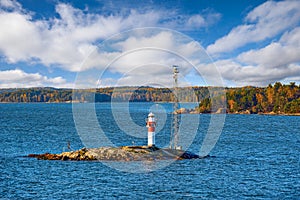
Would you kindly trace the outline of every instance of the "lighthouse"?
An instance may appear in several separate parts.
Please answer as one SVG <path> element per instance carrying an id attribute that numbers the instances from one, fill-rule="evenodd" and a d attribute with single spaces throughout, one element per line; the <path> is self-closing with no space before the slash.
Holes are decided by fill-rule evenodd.
<path id="1" fill-rule="evenodd" d="M 154 146 L 155 146 L 155 131 L 156 123 L 156 119 L 153 113 L 151 111 L 148 115 L 148 117 L 146 123 L 146 127 L 148 127 L 148 145 L 149 147 Z"/>

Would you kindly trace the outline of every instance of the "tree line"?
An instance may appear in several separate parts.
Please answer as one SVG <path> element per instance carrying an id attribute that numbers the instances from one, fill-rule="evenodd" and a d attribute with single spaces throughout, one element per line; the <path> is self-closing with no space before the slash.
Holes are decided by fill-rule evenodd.
<path id="1" fill-rule="evenodd" d="M 267 87 L 250 87 L 250 86 L 238 88 L 226 88 L 226 108 L 228 113 L 247 113 L 251 114 L 262 113 L 291 114 L 296 113 L 300 113 L 300 91 L 299 86 L 296 85 L 295 82 L 291 82 L 290 84 L 284 85 L 277 81 L 274 85 L 269 84 Z M 208 113 L 213 112 L 212 105 L 221 100 L 221 96 L 214 98 L 209 97 L 201 101 L 197 110 L 202 113 Z"/>
<path id="2" fill-rule="evenodd" d="M 174 96 L 175 91 L 171 88 L 137 87 L 119 87 L 115 88 L 111 87 L 91 89 L 60 89 L 47 87 L 41 88 L 27 88 L 5 89 L 0 89 L 0 102 L 45 102 L 49 103 L 70 102 L 104 102 L 117 101 L 122 102 L 126 101 L 137 102 L 174 102 L 176 99 L 181 102 L 200 102 L 196 110 L 201 113 L 208 113 L 215 112 L 219 109 L 225 109 L 229 113 L 245 112 L 252 113 L 300 113 L 300 91 L 299 86 L 292 82 L 286 85 L 277 82 L 273 85 L 265 87 L 251 87 L 251 86 L 231 88 L 205 87 L 186 87 L 177 89 L 177 97 Z"/>
<path id="3" fill-rule="evenodd" d="M 27 88 L 5 89 L 0 89 L 0 102 L 13 102 L 18 103 L 25 102 L 44 102 L 49 103 L 72 102 L 108 102 L 112 101 L 123 102 L 127 101 L 136 102 L 171 102 L 175 100 L 174 91 L 169 88 L 138 87 L 120 87 L 112 88 L 114 87 L 91 89 L 61 89 L 46 87 L 44 88 Z M 181 96 L 180 101 L 189 102 L 195 102 L 205 98 L 209 98 L 209 91 L 207 87 L 186 87 L 184 88 L 178 88 L 178 93 Z"/>

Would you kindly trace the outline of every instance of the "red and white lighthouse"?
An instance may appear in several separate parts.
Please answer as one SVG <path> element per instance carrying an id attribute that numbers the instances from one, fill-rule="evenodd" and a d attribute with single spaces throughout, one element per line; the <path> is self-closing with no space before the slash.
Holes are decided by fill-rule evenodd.
<path id="1" fill-rule="evenodd" d="M 156 119 L 153 113 L 151 111 L 148 115 L 146 127 L 148 127 L 148 145 L 149 147 L 154 146 L 155 146 L 155 131 L 156 123 Z"/>

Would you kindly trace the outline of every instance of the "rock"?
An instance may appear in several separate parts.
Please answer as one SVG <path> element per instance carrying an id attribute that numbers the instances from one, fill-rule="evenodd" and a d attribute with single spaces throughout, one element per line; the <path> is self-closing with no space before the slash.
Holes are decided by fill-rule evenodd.
<path id="1" fill-rule="evenodd" d="M 181 108 L 179 109 L 175 111 L 174 110 L 174 114 L 185 114 L 189 112 L 188 109 L 185 108 Z"/>
<path id="2" fill-rule="evenodd" d="M 150 147 L 146 146 L 123 146 L 121 147 L 109 147 L 91 148 L 89 149 L 85 148 L 75 151 L 68 152 L 64 152 L 60 154 L 52 154 L 48 153 L 42 154 L 29 154 L 28 157 L 33 157 L 42 160 L 61 160 L 65 161 L 69 160 L 80 161 L 102 160 L 123 161 L 135 161 L 158 160 L 162 160 L 175 159 L 179 160 L 186 159 L 197 159 L 202 157 L 192 153 L 181 150 L 169 149 L 161 149 L 155 146 Z"/>
<path id="3" fill-rule="evenodd" d="M 200 114 L 200 112 L 195 109 L 191 109 L 189 112 L 189 114 Z"/>
<path id="4" fill-rule="evenodd" d="M 191 109 L 181 108 L 179 109 L 175 111 L 174 110 L 174 114 L 201 114 L 198 110 L 194 109 Z"/>
<path id="5" fill-rule="evenodd" d="M 227 113 L 227 109 L 225 108 L 220 108 L 214 113 L 219 114 L 226 114 Z"/>

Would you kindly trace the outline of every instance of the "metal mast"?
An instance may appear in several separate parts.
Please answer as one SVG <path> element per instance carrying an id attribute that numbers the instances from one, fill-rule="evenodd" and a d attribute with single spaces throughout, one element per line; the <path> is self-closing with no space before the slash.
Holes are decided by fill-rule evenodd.
<path id="1" fill-rule="evenodd" d="M 172 135 L 174 137 L 171 137 L 171 148 L 173 149 L 177 149 L 178 147 L 178 139 L 179 121 L 179 115 L 175 112 L 179 109 L 178 96 L 178 72 L 179 74 L 178 66 L 173 65 L 173 70 L 174 88 L 174 97 L 173 110 Z"/>

